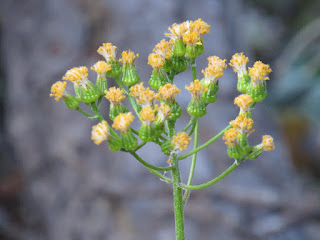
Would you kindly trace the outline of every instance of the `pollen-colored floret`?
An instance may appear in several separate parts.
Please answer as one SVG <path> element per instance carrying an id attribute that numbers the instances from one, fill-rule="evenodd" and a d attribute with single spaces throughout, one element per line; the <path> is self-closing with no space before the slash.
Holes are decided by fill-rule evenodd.
<path id="1" fill-rule="evenodd" d="M 137 101 L 137 102 L 145 107 L 148 106 L 152 106 L 155 99 L 156 95 L 154 91 L 149 89 L 148 87 L 147 89 L 144 90 L 146 91 L 141 92 L 141 93 L 138 98 Z"/>
<path id="2" fill-rule="evenodd" d="M 174 42 L 173 40 L 167 41 L 164 39 L 162 39 L 155 47 L 153 50 L 153 52 L 162 56 L 163 58 L 168 59 L 169 59 L 172 52 L 172 49 Z"/>
<path id="3" fill-rule="evenodd" d="M 79 66 L 81 67 L 75 67 L 71 69 L 66 72 L 64 77 L 61 79 L 66 80 L 79 84 L 84 85 L 87 83 L 88 79 L 87 80 L 88 75 L 88 71 L 87 67 L 83 66 Z"/>
<path id="4" fill-rule="evenodd" d="M 259 84 L 266 80 L 269 80 L 269 78 L 267 75 L 272 71 L 269 65 L 265 64 L 260 61 L 256 61 L 251 69 L 250 67 L 249 70 L 249 74 L 251 79 L 254 84 Z"/>
<path id="5" fill-rule="evenodd" d="M 182 22 L 184 23 L 178 24 L 176 23 L 172 24 L 172 26 L 168 28 L 168 29 L 170 33 L 166 33 L 164 34 L 172 39 L 176 40 L 181 39 L 183 35 L 188 29 L 186 25 L 186 22 Z"/>
<path id="6" fill-rule="evenodd" d="M 164 119 L 170 116 L 171 116 L 171 108 L 166 104 L 162 102 L 160 108 L 160 112 L 159 110 L 158 114 L 160 118 L 164 118 Z"/>
<path id="7" fill-rule="evenodd" d="M 151 53 L 150 55 L 149 53 L 148 60 L 148 64 L 152 66 L 154 69 L 158 69 L 162 67 L 164 64 L 164 58 L 159 54 Z"/>
<path id="8" fill-rule="evenodd" d="M 229 145 L 230 146 L 234 146 L 236 142 L 239 138 L 239 133 L 237 129 L 233 128 L 226 130 L 224 136 L 223 135 L 223 140 L 225 140 L 225 144 Z"/>
<path id="9" fill-rule="evenodd" d="M 107 140 L 110 133 L 109 132 L 108 125 L 106 121 L 104 119 L 102 122 L 92 127 L 91 135 L 91 139 L 95 142 L 94 143 L 98 145 L 101 144 L 102 141 Z"/>
<path id="10" fill-rule="evenodd" d="M 126 98 L 126 97 L 123 93 L 124 91 L 119 88 L 113 87 L 111 88 L 108 89 L 110 90 L 105 90 L 105 92 L 106 96 L 105 94 L 106 99 L 108 99 L 111 103 L 116 104 L 117 104 Z"/>
<path id="11" fill-rule="evenodd" d="M 105 73 L 111 70 L 111 65 L 104 61 L 98 61 L 98 62 L 94 64 L 91 68 L 91 70 L 95 71 L 96 73 L 97 71 L 98 76 L 104 76 Z"/>
<path id="12" fill-rule="evenodd" d="M 175 145 L 175 149 L 179 149 L 181 152 L 187 148 L 190 142 L 191 138 L 186 132 L 181 132 L 177 133 L 177 135 L 173 136 L 172 140 L 174 145 Z"/>
<path id="13" fill-rule="evenodd" d="M 262 142 L 262 146 L 265 151 L 270 151 L 275 149 L 273 138 L 269 135 L 264 135 L 262 139 L 263 140 Z"/>
<path id="14" fill-rule="evenodd" d="M 239 53 L 237 53 L 233 55 L 231 60 L 230 61 L 229 65 L 233 67 L 234 72 L 238 73 L 238 77 L 239 76 L 241 77 L 247 70 L 246 71 L 246 66 L 248 62 L 249 58 L 244 55 L 243 56 L 243 52 Z"/>
<path id="15" fill-rule="evenodd" d="M 243 95 L 240 95 L 234 99 L 234 104 L 235 104 L 240 107 L 240 112 L 243 113 L 249 111 L 249 108 L 250 106 L 253 102 L 253 100 L 250 95 L 246 94 L 241 94 Z"/>
<path id="16" fill-rule="evenodd" d="M 193 46 L 198 45 L 202 45 L 201 41 L 200 40 L 200 34 L 198 32 L 194 31 L 190 31 L 186 32 L 183 36 L 183 42 L 186 44 L 192 45 Z"/>
<path id="17" fill-rule="evenodd" d="M 119 61 L 123 63 L 123 64 L 127 64 L 132 65 L 134 63 L 135 59 L 139 57 L 139 54 L 136 54 L 135 56 L 134 51 L 133 53 L 130 49 L 129 51 L 123 51 L 122 53 L 122 57 Z"/>
<path id="18" fill-rule="evenodd" d="M 208 63 L 209 61 L 208 67 L 204 70 L 202 70 L 203 75 L 204 74 L 206 81 L 217 81 L 224 73 L 224 69 L 226 69 L 227 68 L 226 59 L 223 60 L 216 56 L 213 56 L 208 58 Z"/>
<path id="19" fill-rule="evenodd" d="M 63 82 L 59 81 L 55 83 L 54 83 L 51 88 L 50 98 L 51 97 L 55 97 L 55 100 L 58 101 L 66 94 L 65 90 L 67 82 Z"/>
<path id="20" fill-rule="evenodd" d="M 255 130 L 252 129 L 254 124 L 254 121 L 250 118 L 246 118 L 245 116 L 241 115 L 236 118 L 236 119 L 231 121 L 230 124 L 231 124 L 233 128 L 237 129 L 240 133 L 251 133 Z"/>
<path id="21" fill-rule="evenodd" d="M 199 99 L 201 94 L 209 90 L 208 89 L 208 88 L 202 85 L 198 79 L 196 79 L 193 83 L 192 81 L 188 87 L 186 84 L 185 88 L 191 93 L 192 97 L 195 97 L 193 98 Z"/>
<path id="22" fill-rule="evenodd" d="M 165 85 L 160 87 L 158 91 L 157 98 L 159 100 L 167 100 L 175 98 L 180 91 L 181 91 L 177 86 L 173 84 L 168 83 Z"/>
<path id="23" fill-rule="evenodd" d="M 114 120 L 114 122 L 112 126 L 113 128 L 122 132 L 126 132 L 130 126 L 135 117 L 133 116 L 131 112 L 127 112 L 129 113 L 120 113 Z"/>
<path id="24" fill-rule="evenodd" d="M 116 57 L 116 51 L 117 47 L 113 45 L 111 44 L 113 43 L 103 43 L 103 45 L 98 48 L 97 52 L 105 58 L 108 63 L 110 60 L 114 60 Z"/>
<path id="25" fill-rule="evenodd" d="M 143 86 L 144 84 L 142 81 L 140 84 L 136 84 L 129 89 L 130 91 L 130 96 L 136 97 L 136 98 L 140 96 L 140 94 L 144 92 L 145 91 L 145 87 Z"/>
<path id="26" fill-rule="evenodd" d="M 148 107 L 142 108 L 142 110 L 140 112 L 140 120 L 148 123 L 154 122 L 156 120 L 156 116 L 155 113 L 157 110 L 157 108 L 154 109 L 150 106 L 146 106 Z"/>
<path id="27" fill-rule="evenodd" d="M 209 25 L 200 18 L 199 19 L 195 21 L 190 23 L 191 26 L 189 27 L 194 31 L 196 31 L 201 35 L 205 34 L 210 32 L 210 30 L 209 30 L 211 26 Z"/>

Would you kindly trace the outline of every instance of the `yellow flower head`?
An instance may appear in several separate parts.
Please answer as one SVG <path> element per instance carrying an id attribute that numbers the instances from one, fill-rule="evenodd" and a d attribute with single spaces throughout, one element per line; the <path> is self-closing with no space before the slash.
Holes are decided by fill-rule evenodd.
<path id="1" fill-rule="evenodd" d="M 172 112 L 171 114 L 171 108 L 166 104 L 162 102 L 160 108 L 160 110 L 158 112 L 158 118 L 162 119 L 160 120 L 163 121 L 170 116 L 171 116 Z"/>
<path id="2" fill-rule="evenodd" d="M 145 91 L 145 87 L 142 85 L 145 83 L 141 82 L 140 84 L 137 84 L 131 87 L 130 87 L 129 91 L 130 89 L 130 96 L 132 96 L 136 98 L 140 96 L 141 93 Z"/>
<path id="3" fill-rule="evenodd" d="M 262 81 L 269 80 L 269 78 L 267 75 L 272 71 L 269 65 L 265 64 L 264 64 L 260 61 L 256 61 L 251 69 L 250 67 L 249 70 L 249 74 L 253 84 L 260 84 L 264 82 Z"/>
<path id="4" fill-rule="evenodd" d="M 132 65 L 134 63 L 135 59 L 139 57 L 139 54 L 136 54 L 135 56 L 134 51 L 133 53 L 130 49 L 129 51 L 123 51 L 122 53 L 122 57 L 119 61 L 123 63 L 123 64 L 127 64 Z"/>
<path id="5" fill-rule="evenodd" d="M 156 116 L 155 113 L 157 110 L 157 108 L 154 109 L 150 106 L 146 106 L 148 107 L 142 108 L 142 110 L 140 112 L 140 120 L 148 124 L 150 124 L 156 120 Z"/>
<path id="6" fill-rule="evenodd" d="M 91 70 L 95 71 L 95 73 L 96 71 L 99 77 L 104 77 L 105 73 L 111 70 L 111 65 L 104 61 L 98 61 L 98 62 L 94 64 L 91 68 Z"/>
<path id="7" fill-rule="evenodd" d="M 169 59 L 172 52 L 172 48 L 174 43 L 175 42 L 171 40 L 169 41 L 164 40 L 166 39 L 162 39 L 155 47 L 153 50 L 153 52 L 162 56 L 163 58 L 168 59 Z"/>
<path id="8" fill-rule="evenodd" d="M 98 48 L 97 52 L 104 57 L 107 62 L 109 62 L 111 60 L 115 60 L 116 58 L 116 51 L 117 47 L 112 45 L 112 43 L 103 43 L 103 45 Z"/>
<path id="9" fill-rule="evenodd" d="M 252 129 L 254 124 L 254 122 L 251 118 L 247 118 L 242 115 L 241 115 L 236 118 L 236 119 L 231 121 L 230 124 L 231 124 L 233 128 L 237 129 L 240 133 L 251 133 L 255 130 Z"/>
<path id="10" fill-rule="evenodd" d="M 166 85 L 159 87 L 158 93 L 157 95 L 157 99 L 160 100 L 165 100 L 174 99 L 181 90 L 177 88 L 177 86 L 173 84 L 167 83 Z"/>
<path id="11" fill-rule="evenodd" d="M 244 55 L 243 56 L 243 52 L 239 53 L 237 53 L 232 56 L 232 59 L 231 59 L 229 64 L 238 75 L 240 77 L 247 71 L 246 66 L 248 62 L 249 58 Z"/>
<path id="12" fill-rule="evenodd" d="M 127 112 L 129 113 L 120 113 L 116 118 L 115 116 L 114 122 L 112 126 L 113 128 L 122 132 L 126 132 L 130 126 L 135 117 L 133 116 L 131 112 Z"/>
<path id="13" fill-rule="evenodd" d="M 81 67 L 75 67 L 71 69 L 66 72 L 64 78 L 63 76 L 62 80 L 67 80 L 76 83 L 76 84 L 85 85 L 87 84 L 88 78 L 87 80 L 88 75 L 88 71 L 87 67 L 83 66 L 79 66 Z"/>
<path id="14" fill-rule="evenodd" d="M 110 133 L 109 131 L 107 122 L 104 119 L 102 122 L 92 127 L 91 135 L 91 139 L 95 142 L 94 143 L 98 145 L 101 144 L 102 141 L 107 140 Z"/>
<path id="15" fill-rule="evenodd" d="M 209 30 L 211 26 L 209 25 L 200 18 L 199 19 L 193 22 L 191 22 L 190 27 L 193 31 L 197 31 L 200 35 L 201 38 L 201 35 L 205 34 L 210 32 L 210 30 Z"/>
<path id="16" fill-rule="evenodd" d="M 223 135 L 223 140 L 225 140 L 225 144 L 229 145 L 230 146 L 234 146 L 237 141 L 238 141 L 239 137 L 239 133 L 237 129 L 233 128 L 226 130 L 224 136 Z"/>
<path id="17" fill-rule="evenodd" d="M 124 91 L 119 88 L 113 87 L 111 88 L 108 89 L 110 90 L 105 90 L 105 92 L 106 96 L 105 94 L 106 99 L 107 99 L 113 104 L 117 104 L 119 103 L 127 97 L 123 94 Z"/>
<path id="18" fill-rule="evenodd" d="M 188 30 L 187 25 L 186 27 L 186 22 L 184 22 L 180 24 L 175 23 L 170 27 L 168 29 L 170 33 L 166 33 L 164 34 L 174 40 L 182 39 L 183 34 Z"/>
<path id="19" fill-rule="evenodd" d="M 273 138 L 269 135 L 264 135 L 262 139 L 262 146 L 265 151 L 270 151 L 275 149 Z"/>
<path id="20" fill-rule="evenodd" d="M 227 68 L 226 59 L 223 60 L 216 56 L 213 56 L 208 58 L 208 63 L 209 61 L 208 67 L 204 70 L 202 70 L 202 74 L 203 73 L 205 77 L 205 80 L 208 84 L 210 80 L 211 81 L 216 82 L 224 73 L 224 69 L 226 69 Z"/>
<path id="21" fill-rule="evenodd" d="M 179 149 L 181 152 L 187 148 L 190 142 L 191 138 L 186 132 L 181 132 L 177 133 L 177 135 L 173 136 L 172 140 L 176 150 Z"/>
<path id="22" fill-rule="evenodd" d="M 253 102 L 253 100 L 250 95 L 246 94 L 241 94 L 243 95 L 240 95 L 234 99 L 234 104 L 238 106 L 239 106 L 240 110 L 240 113 L 244 113 L 249 111 L 249 108 L 250 106 Z"/>
<path id="23" fill-rule="evenodd" d="M 200 34 L 198 32 L 194 31 L 190 31 L 186 32 L 183 36 L 183 42 L 186 44 L 194 46 L 197 45 L 202 45 L 201 41 L 200 40 Z"/>
<path id="24" fill-rule="evenodd" d="M 67 82 L 63 82 L 59 81 L 55 83 L 54 83 L 51 88 L 50 98 L 51 97 L 55 97 L 55 100 L 58 101 L 64 96 L 66 95 L 65 89 L 66 87 Z"/>
<path id="25" fill-rule="evenodd" d="M 152 106 L 155 99 L 156 94 L 155 93 L 154 91 L 149 89 L 148 87 L 147 89 L 144 90 L 146 91 L 141 92 L 141 93 L 138 98 L 137 101 L 140 104 L 144 107 L 148 106 Z"/>
<path id="26" fill-rule="evenodd" d="M 192 97 L 197 98 L 195 99 L 199 99 L 202 93 L 206 93 L 204 92 L 208 91 L 208 88 L 203 86 L 202 85 L 198 79 L 197 79 L 193 82 L 191 82 L 189 86 L 185 86 L 186 89 L 191 93 Z"/>
<path id="27" fill-rule="evenodd" d="M 148 64 L 151 65 L 154 69 L 158 69 L 162 67 L 164 64 L 164 58 L 160 55 L 159 54 L 151 53 L 150 55 L 149 53 L 148 60 Z"/>

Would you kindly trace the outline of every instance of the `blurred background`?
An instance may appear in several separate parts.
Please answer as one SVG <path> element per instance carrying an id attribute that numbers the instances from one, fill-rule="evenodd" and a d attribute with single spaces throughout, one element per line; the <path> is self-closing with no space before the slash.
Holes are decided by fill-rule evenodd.
<path id="1" fill-rule="evenodd" d="M 68 108 L 62 102 L 56 103 L 49 95 L 51 85 L 62 77 L 67 70 L 75 66 L 83 65 L 90 66 L 102 57 L 95 51 L 104 42 L 111 42 L 118 46 L 118 55 L 124 50 L 130 49 L 140 54 L 136 64 L 142 80 L 147 83 L 152 70 L 147 63 L 148 55 L 172 23 L 201 18 L 213 27 L 204 39 L 205 53 L 197 59 L 197 78 L 203 77 L 200 70 L 206 68 L 208 56 L 216 55 L 229 61 L 233 53 L 243 51 L 249 58 L 249 67 L 257 60 L 270 64 L 273 71 L 268 82 L 269 94 L 265 102 L 257 104 L 253 112 L 256 131 L 250 138 L 252 144 L 260 143 L 262 134 L 271 134 L 274 138 L 277 150 L 262 154 L 256 161 L 247 161 L 225 179 L 209 189 L 192 192 L 185 211 L 187 239 L 254 240 L 320 240 L 320 137 L 319 124 L 320 106 L 320 2 L 316 0 L 268 0 L 264 1 L 242 0 L 157 0 L 25 0 L 2 0 L 0 11 L 0 189 L 0 240 L 92 240 L 96 239 L 125 240 L 174 240 L 173 206 L 171 188 L 151 174 L 132 157 L 123 153 L 111 153 L 104 145 L 96 146 L 90 139 L 91 126 L 97 123 Z M 200 120 L 200 145 L 216 134 L 237 116 L 237 107 L 233 105 L 233 99 L 239 94 L 236 90 L 236 76 L 229 66 L 220 81 L 220 89 L 216 103 L 209 105 L 209 113 Z M 199 153 L 194 183 L 199 184 L 209 180 L 227 168 L 233 161 L 227 157 L 224 141 L 220 140 L 214 145 Z M 150 143 L 148 148 L 139 151 L 142 157 L 157 165 L 165 165 L 166 158 L 159 157 L 159 149 Z M 191 77 L 191 71 L 178 76 L 175 82 L 182 90 Z M 191 159 L 181 162 L 183 182 L 186 182 Z M 184 90 L 179 99 L 183 107 L 188 106 L 189 94 Z M 189 116 L 185 111 L 178 125 L 179 130 L 188 122 Z M 104 116 L 109 110 L 105 101 L 102 107 Z"/>

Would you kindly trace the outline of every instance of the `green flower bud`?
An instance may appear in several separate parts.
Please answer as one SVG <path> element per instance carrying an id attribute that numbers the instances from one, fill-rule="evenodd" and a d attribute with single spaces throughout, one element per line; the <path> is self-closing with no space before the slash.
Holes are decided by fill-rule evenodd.
<path id="1" fill-rule="evenodd" d="M 151 77 L 149 81 L 149 85 L 154 89 L 159 89 L 160 86 L 164 86 L 168 81 L 166 76 L 164 72 L 160 69 L 159 70 L 153 69 Z"/>
<path id="2" fill-rule="evenodd" d="M 125 64 L 122 69 L 123 74 L 122 79 L 122 83 L 129 86 L 129 87 L 139 82 L 140 80 L 140 78 L 138 74 L 137 70 L 134 65 L 131 65 Z"/>
<path id="3" fill-rule="evenodd" d="M 182 110 L 180 106 L 176 100 L 174 99 L 170 99 L 172 100 L 166 101 L 165 102 L 171 109 L 171 115 L 166 119 L 171 120 L 175 120 L 179 118 L 181 116 Z"/>
<path id="4" fill-rule="evenodd" d="M 139 132 L 139 136 L 144 142 L 153 141 L 155 137 L 155 130 L 153 126 L 143 122 L 138 132 Z"/>
<path id="5" fill-rule="evenodd" d="M 202 79 L 201 82 L 202 86 L 208 88 L 208 91 L 204 92 L 201 96 L 202 101 L 206 102 L 207 103 L 214 103 L 217 97 L 216 93 L 218 92 L 219 88 L 218 84 L 219 82 L 217 81 L 215 82 L 211 81 L 210 80 L 208 84 L 205 80 L 206 79 Z"/>
<path id="6" fill-rule="evenodd" d="M 111 65 L 111 70 L 106 73 L 107 76 L 111 78 L 118 78 L 120 75 L 122 71 L 122 68 L 120 63 L 115 59 L 112 59 L 107 63 Z"/>
<path id="7" fill-rule="evenodd" d="M 77 108 L 79 104 L 79 100 L 75 97 L 70 94 L 67 94 L 66 96 L 62 98 L 64 101 L 66 105 L 69 109 L 73 109 Z"/>
<path id="8" fill-rule="evenodd" d="M 206 113 L 206 103 L 200 99 L 197 99 L 192 97 L 187 107 L 187 111 L 190 115 L 198 117 L 201 117 L 205 115 Z"/>
<path id="9" fill-rule="evenodd" d="M 198 56 L 204 53 L 203 38 L 201 37 L 200 39 L 201 45 L 197 45 L 195 46 L 197 55 Z"/>
<path id="10" fill-rule="evenodd" d="M 175 39 L 173 50 L 174 55 L 179 56 L 184 56 L 186 51 L 186 47 L 182 39 L 177 39 L 176 41 Z"/>
<path id="11" fill-rule="evenodd" d="M 162 67 L 162 70 L 165 72 L 169 72 L 173 67 L 173 65 L 171 59 L 165 59 L 164 64 Z"/>
<path id="12" fill-rule="evenodd" d="M 78 84 L 74 84 L 74 89 L 76 98 L 80 101 L 81 101 L 81 97 L 80 86 Z"/>
<path id="13" fill-rule="evenodd" d="M 248 94 L 250 95 L 254 102 L 258 102 L 262 101 L 266 98 L 267 94 L 266 82 L 264 80 L 262 83 L 258 84 L 254 84 L 251 82 L 248 88 Z"/>
<path id="14" fill-rule="evenodd" d="M 128 110 L 122 103 L 114 104 L 111 103 L 110 105 L 109 116 L 109 117 L 112 121 L 116 117 L 121 113 L 127 113 L 128 111 Z"/>
<path id="15" fill-rule="evenodd" d="M 107 81 L 106 77 L 98 77 L 96 83 L 96 87 L 97 89 L 101 95 L 102 96 L 106 95 L 105 94 L 104 92 L 107 88 Z"/>
<path id="16" fill-rule="evenodd" d="M 122 145 L 126 150 L 131 150 L 135 149 L 138 145 L 138 141 L 136 137 L 135 137 L 131 131 L 132 130 L 127 130 L 129 131 L 123 132 L 121 133 Z"/>
<path id="17" fill-rule="evenodd" d="M 107 141 L 109 144 L 109 149 L 112 151 L 119 151 L 121 149 L 122 145 L 122 141 L 120 137 L 118 136 L 114 136 L 110 134 L 110 136 L 109 136 Z"/>
<path id="18" fill-rule="evenodd" d="M 173 55 L 171 59 L 172 65 L 172 70 L 176 72 L 177 73 L 179 73 L 187 70 L 188 68 L 188 59 L 183 56 L 177 56 Z"/>
<path id="19" fill-rule="evenodd" d="M 248 89 L 251 81 L 250 77 L 247 71 L 245 71 L 240 77 L 238 74 L 237 90 L 240 92 L 244 93 L 248 93 Z"/>
<path id="20" fill-rule="evenodd" d="M 227 151 L 227 152 L 230 158 L 237 159 L 239 159 L 244 156 L 247 152 L 247 150 L 242 147 L 238 144 L 233 145 L 235 146 L 230 146 L 229 144 Z"/>
<path id="21" fill-rule="evenodd" d="M 174 143 L 173 145 L 172 140 L 170 140 L 163 142 L 161 145 L 161 151 L 166 155 L 170 155 L 170 154 L 174 149 Z"/>
<path id="22" fill-rule="evenodd" d="M 255 146 L 254 146 L 248 154 L 248 156 L 247 154 L 248 159 L 252 159 L 253 161 L 255 159 L 264 151 L 261 145 L 257 145 Z"/>
<path id="23" fill-rule="evenodd" d="M 92 82 L 88 80 L 85 86 L 80 86 L 80 92 L 81 100 L 85 103 L 90 103 L 96 101 L 100 96 L 100 94 L 96 87 Z"/>
<path id="24" fill-rule="evenodd" d="M 185 56 L 189 58 L 195 58 L 197 55 L 196 46 L 191 45 L 187 44 L 186 47 L 186 49 Z"/>

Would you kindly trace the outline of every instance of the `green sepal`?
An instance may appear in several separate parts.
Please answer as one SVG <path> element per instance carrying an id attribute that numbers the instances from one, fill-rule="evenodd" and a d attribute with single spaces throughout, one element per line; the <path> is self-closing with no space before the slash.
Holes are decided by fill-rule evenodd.
<path id="1" fill-rule="evenodd" d="M 197 55 L 196 47 L 188 44 L 187 43 L 186 48 L 185 56 L 189 58 L 195 58 Z"/>
<path id="2" fill-rule="evenodd" d="M 121 103 L 117 104 L 110 104 L 109 117 L 112 121 L 116 117 L 121 113 L 127 113 L 128 111 L 128 109 Z"/>
<path id="3" fill-rule="evenodd" d="M 133 64 L 132 65 L 124 64 L 122 68 L 122 72 L 123 74 L 122 79 L 121 79 L 123 84 L 128 85 L 129 87 L 139 82 L 140 80 L 140 78 L 138 74 L 137 70 Z"/>
<path id="4" fill-rule="evenodd" d="M 173 145 L 172 140 L 170 140 L 163 142 L 161 145 L 161 151 L 166 155 L 170 155 L 170 154 L 174 149 L 174 143 Z"/>
<path id="5" fill-rule="evenodd" d="M 107 90 L 107 81 L 106 77 L 100 77 L 102 76 L 98 77 L 96 83 L 96 87 L 100 94 L 100 96 L 104 96 L 105 94 L 105 90 Z"/>
<path id="6" fill-rule="evenodd" d="M 180 106 L 176 100 L 173 99 L 169 101 L 165 101 L 165 102 L 171 109 L 171 115 L 166 119 L 171 120 L 175 120 L 179 118 L 181 116 L 182 110 Z"/>
<path id="7" fill-rule="evenodd" d="M 81 100 L 85 103 L 91 103 L 96 101 L 100 96 L 100 94 L 95 85 L 90 81 L 88 81 L 86 85 L 87 86 L 80 86 L 80 92 Z"/>
<path id="8" fill-rule="evenodd" d="M 254 160 L 255 159 L 264 151 L 262 147 L 260 146 L 262 145 L 257 145 L 253 147 L 252 147 L 251 151 L 248 153 L 247 158 L 250 159 Z"/>
<path id="9" fill-rule="evenodd" d="M 74 89 L 76 98 L 80 101 L 82 101 L 81 98 L 80 86 L 78 84 L 74 84 Z"/>
<path id="10" fill-rule="evenodd" d="M 158 90 L 160 86 L 164 86 L 168 81 L 166 76 L 164 72 L 160 69 L 159 70 L 153 69 L 149 82 L 149 86 L 150 84 L 151 88 L 156 89 Z"/>
<path id="11" fill-rule="evenodd" d="M 242 157 L 247 153 L 246 149 L 245 149 L 238 144 L 233 145 L 235 146 L 228 146 L 227 152 L 230 158 L 236 159 L 240 159 Z"/>
<path id="12" fill-rule="evenodd" d="M 262 81 L 264 82 L 260 84 L 255 84 L 254 86 L 251 82 L 248 89 L 248 94 L 250 95 L 254 102 L 260 102 L 264 100 L 266 98 L 267 94 L 266 81 Z"/>
<path id="13" fill-rule="evenodd" d="M 240 92 L 244 93 L 248 93 L 248 89 L 251 81 L 250 77 L 247 71 L 240 77 L 238 75 L 237 90 Z"/>
<path id="14" fill-rule="evenodd" d="M 172 69 L 175 73 L 179 73 L 187 70 L 188 68 L 188 59 L 186 57 L 182 56 L 177 56 L 173 55 L 171 58 L 172 65 Z"/>
<path id="15" fill-rule="evenodd" d="M 109 62 L 108 60 L 108 64 L 112 65 L 111 66 L 111 70 L 107 72 L 106 71 L 106 76 L 109 77 L 114 78 L 118 78 L 120 75 L 122 71 L 122 68 L 120 63 L 116 60 L 110 60 Z"/>
<path id="16" fill-rule="evenodd" d="M 140 139 L 145 142 L 152 141 L 154 140 L 155 136 L 155 130 L 153 126 L 151 125 L 149 125 L 143 122 L 138 132 L 139 134 Z"/>
<path id="17" fill-rule="evenodd" d="M 203 42 L 203 38 L 200 38 L 201 45 L 196 45 L 195 47 L 197 55 L 198 56 L 202 54 L 203 54 L 205 49 L 204 48 Z"/>
<path id="18" fill-rule="evenodd" d="M 175 40 L 173 50 L 174 55 L 179 56 L 184 56 L 186 51 L 186 47 L 182 39 L 177 39 L 179 40 Z"/>
<path id="19" fill-rule="evenodd" d="M 205 79 L 202 79 L 201 82 L 202 86 L 204 86 L 208 87 L 208 91 L 207 91 L 201 95 L 201 98 L 204 102 L 209 103 L 213 103 L 215 102 L 217 97 L 216 93 L 218 92 L 219 88 L 218 83 L 219 85 L 219 81 L 214 82 L 210 81 L 208 82 L 210 83 L 206 83 Z"/>
<path id="20" fill-rule="evenodd" d="M 138 144 L 138 140 L 137 139 L 133 134 L 130 129 L 126 132 L 122 132 L 121 134 L 122 146 L 127 150 L 132 150 L 136 148 Z"/>
<path id="21" fill-rule="evenodd" d="M 67 94 L 67 96 L 65 96 L 62 98 L 64 101 L 66 105 L 69 109 L 74 109 L 78 107 L 79 105 L 79 101 L 76 97 L 71 95 L 72 94 Z"/>
<path id="22" fill-rule="evenodd" d="M 250 148 L 248 141 L 248 138 L 246 133 L 242 133 L 244 134 L 239 134 L 239 141 L 238 139 L 240 147 L 243 148 L 244 151 L 247 152 L 251 149 Z"/>
<path id="23" fill-rule="evenodd" d="M 120 137 L 118 136 L 114 136 L 111 134 L 110 134 L 107 141 L 109 144 L 109 149 L 112 151 L 119 151 L 121 149 L 122 145 L 122 141 Z"/>
<path id="24" fill-rule="evenodd" d="M 173 67 L 173 65 L 171 59 L 165 59 L 164 64 L 162 67 L 162 70 L 165 72 L 169 72 Z"/>
<path id="25" fill-rule="evenodd" d="M 248 112 L 240 113 L 239 112 L 239 116 L 245 116 L 243 117 L 248 118 L 252 119 L 252 115 L 250 111 L 246 111 Z"/>
<path id="26" fill-rule="evenodd" d="M 203 101 L 200 99 L 196 99 L 192 97 L 187 107 L 187 111 L 189 114 L 193 116 L 200 117 L 204 116 L 206 113 L 206 108 L 207 104 Z"/>

